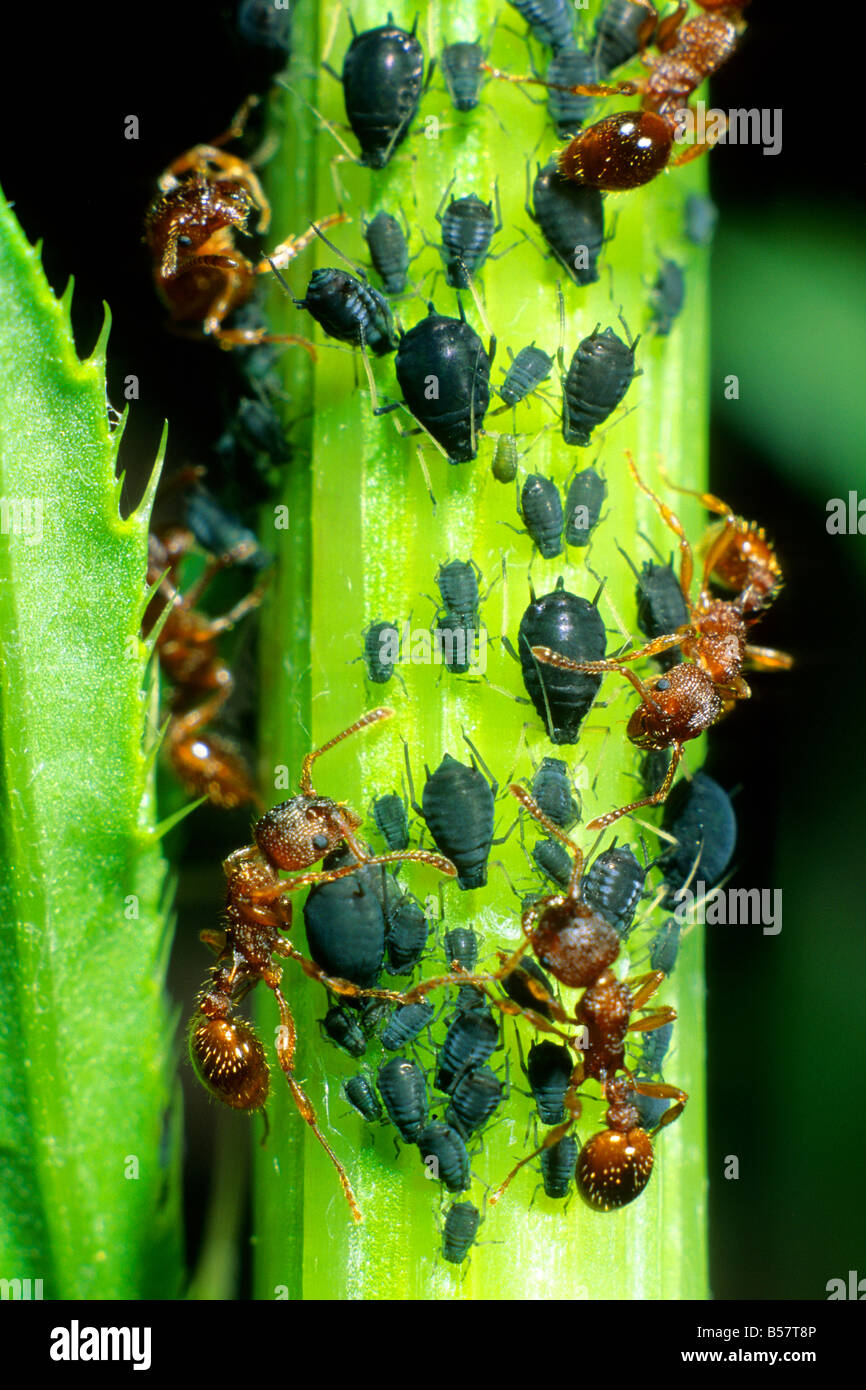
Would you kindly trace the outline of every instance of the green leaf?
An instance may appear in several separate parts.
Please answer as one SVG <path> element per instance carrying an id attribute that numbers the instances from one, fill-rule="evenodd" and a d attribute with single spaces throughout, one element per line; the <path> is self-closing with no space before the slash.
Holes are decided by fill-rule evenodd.
<path id="1" fill-rule="evenodd" d="M 122 429 L 106 400 L 105 359 L 109 317 L 90 359 L 78 360 L 68 318 L 72 284 L 58 302 L 46 282 L 39 259 L 3 199 L 0 203 L 0 277 L 5 301 L 0 333 L 0 769 L 0 921 L 4 967 L 0 975 L 0 1124 L 0 1268 L 7 1279 L 42 1279 L 44 1298 L 122 1298 L 173 1296 L 180 1284 L 173 1021 L 162 987 L 170 939 L 163 864 L 154 833 L 149 748 L 155 735 L 155 710 L 143 689 L 148 652 L 139 635 L 145 595 L 148 516 L 158 469 L 139 509 L 123 520 L 116 464 Z"/>

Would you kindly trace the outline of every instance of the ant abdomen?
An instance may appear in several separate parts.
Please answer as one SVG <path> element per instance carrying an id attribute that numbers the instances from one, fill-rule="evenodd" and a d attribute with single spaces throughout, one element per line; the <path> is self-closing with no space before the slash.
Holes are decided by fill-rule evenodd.
<path id="1" fill-rule="evenodd" d="M 200 1080 L 213 1097 L 234 1108 L 246 1111 L 254 1111 L 263 1108 L 269 1092 L 269 1069 L 261 1042 L 249 1024 L 241 1019 L 225 1017 L 209 1017 L 198 1011 L 191 1021 L 189 1036 L 189 1053 L 192 1064 Z"/>
<path id="2" fill-rule="evenodd" d="M 627 1205 L 637 1198 L 647 1185 L 653 1168 L 654 1156 L 651 1140 L 643 1129 L 636 1127 L 625 1131 L 607 1129 L 595 1134 L 583 1145 L 578 1158 L 575 1177 L 579 1194 L 587 1205 L 597 1211 L 611 1211 Z"/>

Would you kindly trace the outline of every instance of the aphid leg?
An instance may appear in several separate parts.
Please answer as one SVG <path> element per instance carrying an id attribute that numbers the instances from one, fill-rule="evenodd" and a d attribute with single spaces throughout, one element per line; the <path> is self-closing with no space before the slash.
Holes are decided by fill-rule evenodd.
<path id="1" fill-rule="evenodd" d="M 278 972 L 266 971 L 261 978 L 274 994 L 280 1011 L 281 1026 L 277 1036 L 277 1056 L 299 1113 L 310 1127 L 333 1164 L 355 1221 L 360 1223 L 364 1219 L 346 1172 L 318 1125 L 313 1106 L 294 1074 L 294 1059 L 297 1035 L 294 1020 L 288 1005 L 279 987 L 279 976 Z"/>

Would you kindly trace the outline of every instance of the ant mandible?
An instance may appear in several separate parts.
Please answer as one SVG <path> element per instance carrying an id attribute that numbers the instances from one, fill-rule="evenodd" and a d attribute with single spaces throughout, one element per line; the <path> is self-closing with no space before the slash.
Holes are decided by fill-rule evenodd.
<path id="1" fill-rule="evenodd" d="M 675 632 L 659 636 L 638 649 L 604 661 L 577 663 L 545 647 L 532 647 L 533 656 L 542 663 L 591 674 L 616 670 L 632 683 L 642 700 L 628 722 L 627 735 L 638 747 L 649 750 L 673 749 L 670 764 L 662 785 L 654 794 L 592 820 L 586 829 L 602 829 L 642 806 L 661 804 L 666 798 L 683 753 L 683 744 L 705 732 L 738 701 L 750 697 L 751 692 L 740 672 L 746 660 L 756 669 L 789 669 L 793 661 L 787 654 L 746 643 L 747 617 L 761 608 L 761 590 L 766 594 L 766 565 L 755 589 L 749 582 L 732 602 L 715 598 L 707 587 L 714 567 L 721 563 L 728 578 L 735 572 L 721 548 L 711 545 L 705 559 L 701 591 L 696 604 L 689 597 L 693 571 L 692 550 L 679 519 L 640 478 L 630 453 L 625 454 L 635 483 L 650 497 L 667 525 L 679 539 L 681 558 L 680 583 L 689 611 L 690 622 Z M 642 680 L 622 663 L 651 656 L 678 646 L 687 659 L 661 674 Z M 744 557 L 734 533 L 731 543 L 735 556 Z"/>
<path id="2" fill-rule="evenodd" d="M 355 835 L 362 818 L 345 804 L 317 794 L 312 784 L 312 766 L 320 756 L 351 735 L 394 714 L 390 708 L 376 708 L 304 758 L 297 795 L 266 812 L 253 826 L 254 844 L 235 851 L 222 864 L 228 879 L 225 931 L 204 931 L 200 938 L 218 955 L 208 983 L 200 993 L 189 1030 L 190 1059 L 198 1077 L 214 1097 L 239 1110 L 262 1110 L 269 1092 L 269 1072 L 262 1045 L 251 1026 L 234 1016 L 238 1003 L 260 980 L 274 993 L 281 1019 L 276 1042 L 277 1057 L 298 1110 L 334 1165 L 355 1221 L 363 1219 L 347 1174 L 318 1126 L 314 1108 L 294 1072 L 297 1033 L 291 1010 L 280 988 L 281 969 L 272 962 L 274 956 L 295 960 L 307 975 L 339 994 L 403 1002 L 397 992 L 362 988 L 349 981 L 332 978 L 281 935 L 292 927 L 292 908 L 285 895 L 309 884 L 329 882 L 356 872 L 359 867 L 414 860 L 426 863 L 452 878 L 457 872 L 448 859 L 424 850 L 405 850 L 372 857 Z M 303 873 L 281 880 L 278 872 L 306 870 L 343 843 L 353 852 L 357 863 L 335 869 Z"/>
<path id="3" fill-rule="evenodd" d="M 260 604 L 268 582 L 265 578 L 224 615 L 211 618 L 194 607 L 216 574 L 228 565 L 243 563 L 252 553 L 246 540 L 220 556 L 211 556 L 199 579 L 182 595 L 177 586 L 179 565 L 196 543 L 193 534 L 184 527 L 173 526 L 149 535 L 147 581 L 155 590 L 142 624 L 145 636 L 156 629 L 154 641 L 162 671 L 174 687 L 165 745 L 174 771 L 189 795 L 206 796 L 215 805 L 227 810 L 247 804 L 262 805 L 245 758 L 233 742 L 217 734 L 203 732 L 229 698 L 234 688 L 234 679 L 228 666 L 218 655 L 216 640 Z M 159 597 L 166 601 L 162 609 L 156 604 Z"/>
<path id="4" fill-rule="evenodd" d="M 712 76 L 733 53 L 744 28 L 742 13 L 746 0 L 696 0 L 704 13 L 684 21 L 685 3 L 658 25 L 653 39 L 660 53 L 648 61 L 649 75 L 641 81 L 616 84 L 587 84 L 563 89 L 587 96 L 642 95 L 642 110 L 613 113 L 582 131 L 558 156 L 559 172 L 569 180 L 604 191 L 622 191 L 648 184 L 670 163 L 681 165 L 706 152 L 724 133 L 719 128 L 713 141 L 693 144 L 671 162 L 673 143 L 684 127 L 689 98 L 704 80 Z M 495 77 L 544 83 L 543 79 L 512 78 L 509 74 L 487 68 Z M 654 30 L 648 17 L 657 15 L 652 5 L 647 2 L 648 20 L 645 43 Z"/>
<path id="5" fill-rule="evenodd" d="M 228 130 L 208 143 L 194 146 L 171 162 L 158 180 L 159 193 L 150 206 L 145 217 L 145 237 L 152 257 L 155 289 L 170 311 L 172 328 L 214 338 L 225 348 L 281 342 L 303 346 L 315 360 L 314 346 L 298 335 L 268 333 L 262 328 L 226 328 L 223 321 L 252 295 L 256 276 L 270 273 L 272 263 L 286 267 L 316 236 L 315 225 L 298 237 L 288 238 L 276 247 L 271 257 L 254 264 L 236 250 L 234 233 L 246 234 L 249 214 L 258 209 L 258 232 L 263 233 L 270 223 L 270 206 L 251 164 L 218 148 L 241 135 L 250 111 L 259 99 L 250 96 L 240 108 Z M 325 228 L 348 219 L 340 213 L 323 218 L 318 225 Z"/>

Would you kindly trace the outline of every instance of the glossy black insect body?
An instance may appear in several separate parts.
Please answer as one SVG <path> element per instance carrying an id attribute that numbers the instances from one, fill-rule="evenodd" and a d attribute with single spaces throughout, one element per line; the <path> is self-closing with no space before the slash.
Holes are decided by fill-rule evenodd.
<path id="1" fill-rule="evenodd" d="M 668 887 L 668 901 L 672 901 L 695 870 L 691 890 L 700 882 L 708 889 L 716 885 L 724 874 L 732 858 L 736 844 L 737 821 L 729 795 L 714 779 L 699 770 L 690 781 L 683 779 L 676 784 L 667 799 L 662 820 L 663 828 L 676 838 L 677 843 L 665 851 L 657 861 Z"/>
<path id="2" fill-rule="evenodd" d="M 381 904 L 376 894 L 361 875 L 350 875 L 339 879 L 313 885 L 304 904 L 303 913 L 310 954 L 315 962 L 331 976 L 351 981 L 363 988 L 375 988 L 384 962 L 386 925 Z"/>
<path id="3" fill-rule="evenodd" d="M 374 822 L 390 851 L 405 850 L 409 845 L 409 830 L 407 808 L 403 798 L 395 793 L 389 793 L 378 798 L 373 802 L 372 813 Z"/>
<path id="4" fill-rule="evenodd" d="M 483 1066 L 468 1072 L 453 1089 L 451 1100 L 445 1120 L 458 1131 L 464 1140 L 468 1140 L 472 1134 L 483 1127 L 501 1103 L 503 1092 L 502 1082 L 489 1067 Z"/>
<path id="5" fill-rule="evenodd" d="M 582 880 L 581 893 L 583 901 L 600 913 L 622 935 L 626 933 L 632 922 L 643 891 L 647 871 L 639 862 L 630 848 L 625 846 L 608 849 L 597 856 Z"/>
<path id="6" fill-rule="evenodd" d="M 685 296 L 685 281 L 682 268 L 671 259 L 663 258 L 660 265 L 659 273 L 649 297 L 652 310 L 652 321 L 654 332 L 660 336 L 668 336 L 676 318 L 682 310 Z"/>
<path id="7" fill-rule="evenodd" d="M 567 0 L 507 0 L 518 11 L 531 27 L 533 37 L 542 43 L 552 48 L 555 53 L 574 47 L 574 12 Z"/>
<path id="8" fill-rule="evenodd" d="M 610 416 L 625 396 L 635 375 L 634 356 L 638 340 L 627 346 L 610 327 L 601 332 L 597 328 L 578 345 L 563 383 L 563 436 L 567 444 L 585 447 L 589 444 L 593 430 Z"/>
<path id="9" fill-rule="evenodd" d="M 440 65 L 448 92 L 455 109 L 461 112 L 473 110 L 478 106 L 484 56 L 484 52 L 480 42 L 462 42 L 450 43 L 444 47 L 440 56 Z"/>
<path id="10" fill-rule="evenodd" d="M 545 380 L 550 376 L 554 360 L 546 353 L 532 343 L 519 350 L 508 369 L 498 394 L 506 404 L 513 406 L 527 397 Z"/>
<path id="11" fill-rule="evenodd" d="M 463 1078 L 473 1069 L 485 1063 L 497 1046 L 499 1039 L 499 1027 L 489 1010 L 476 1010 L 458 1014 L 450 1026 L 439 1054 L 435 1088 L 446 1093 L 451 1093 Z"/>
<path id="12" fill-rule="evenodd" d="M 373 266 L 381 278 L 386 293 L 393 296 L 402 295 L 408 283 L 409 251 L 405 233 L 398 219 L 386 211 L 380 211 L 372 220 L 364 224 L 363 230 Z"/>
<path id="13" fill-rule="evenodd" d="M 487 881 L 487 863 L 492 842 L 494 825 L 494 793 L 483 775 L 474 764 L 466 766 L 447 753 L 433 775 L 428 774 L 422 796 L 422 815 L 440 852 L 451 860 L 458 872 L 458 884 L 461 889 L 483 887 Z"/>
<path id="14" fill-rule="evenodd" d="M 377 1078 L 378 1088 L 390 1119 L 407 1143 L 414 1143 L 426 1123 L 428 1111 L 428 1098 L 424 1073 L 415 1061 L 394 1057 L 380 1067 Z"/>
<path id="15" fill-rule="evenodd" d="M 399 630 L 395 622 L 376 621 L 364 632 L 364 660 L 369 680 L 376 684 L 386 684 L 394 675 L 394 659 L 398 649 Z"/>
<path id="16" fill-rule="evenodd" d="M 367 1040 L 355 1016 L 346 1009 L 335 1006 L 329 1009 L 321 1025 L 324 1032 L 332 1042 L 350 1055 L 357 1058 L 363 1056 L 366 1050 Z"/>
<path id="17" fill-rule="evenodd" d="M 561 89 L 590 84 L 596 84 L 599 80 L 599 72 L 594 55 L 577 49 L 566 49 L 555 55 L 548 67 L 545 80 L 550 84 L 548 99 L 548 110 L 558 136 L 564 139 L 578 132 L 593 103 L 593 97 Z"/>
<path id="18" fill-rule="evenodd" d="M 540 1157 L 543 1187 L 546 1195 L 550 1198 L 559 1200 L 568 1197 L 575 1170 L 578 1154 L 577 1142 L 570 1134 L 566 1134 L 558 1142 L 543 1150 Z"/>
<path id="19" fill-rule="evenodd" d="M 597 190 L 565 178 L 559 173 L 555 157 L 538 171 L 532 190 L 532 207 L 527 209 L 554 255 L 575 283 L 582 286 L 596 282 L 599 278 L 597 264 L 604 241 L 604 219 L 602 194 Z"/>
<path id="20" fill-rule="evenodd" d="M 607 493 L 607 484 L 594 468 L 589 467 L 577 473 L 570 484 L 565 504 L 565 539 L 568 544 L 583 547 L 589 544 L 593 530 L 598 522 Z"/>
<path id="21" fill-rule="evenodd" d="M 652 37 L 657 17 L 649 7 L 634 0 L 609 0 L 597 18 L 594 34 L 594 50 L 600 73 L 605 75 L 637 55 Z"/>
<path id="22" fill-rule="evenodd" d="M 669 633 L 673 633 L 689 623 L 689 610 L 679 579 L 672 566 L 645 562 L 638 577 L 637 590 L 637 623 L 641 632 L 650 640 Z M 658 653 L 655 658 L 665 670 L 681 660 L 681 653 L 676 650 Z"/>
<path id="23" fill-rule="evenodd" d="M 431 1022 L 435 1012 L 432 1005 L 423 1000 L 397 1008 L 379 1037 L 382 1045 L 387 1051 L 394 1051 L 413 1042 Z"/>
<path id="24" fill-rule="evenodd" d="M 587 600 L 566 591 L 560 578 L 556 590 L 532 601 L 522 617 L 518 637 L 518 649 L 525 688 L 554 744 L 572 744 L 577 742 L 580 724 L 591 706 L 600 687 L 600 677 L 562 669 L 537 663 L 530 650 L 534 646 L 545 646 L 578 662 L 603 660 L 606 644 L 604 624 L 596 606 Z"/>
<path id="25" fill-rule="evenodd" d="M 671 974 L 675 967 L 679 948 L 682 925 L 676 918 L 670 916 L 651 940 L 649 949 L 650 957 L 650 966 L 652 970 L 660 970 L 667 974 Z"/>
<path id="26" fill-rule="evenodd" d="M 382 1108 L 373 1086 L 366 1076 L 361 1074 L 348 1078 L 344 1084 L 343 1091 L 347 1100 L 358 1112 L 363 1118 L 372 1123 L 382 1119 Z"/>
<path id="27" fill-rule="evenodd" d="M 518 467 L 518 460 L 517 441 L 515 435 L 501 434 L 497 439 L 492 467 L 492 472 L 497 481 L 504 483 L 510 483 L 516 478 Z"/>
<path id="28" fill-rule="evenodd" d="M 545 756 L 534 775 L 530 790 L 533 799 L 545 815 L 564 830 L 570 829 L 578 820 L 581 808 L 574 796 L 565 761 Z"/>
<path id="29" fill-rule="evenodd" d="M 521 514 L 527 530 L 544 558 L 553 558 L 562 552 L 563 511 L 559 492 L 553 481 L 535 473 L 526 478 L 521 493 Z"/>
<path id="30" fill-rule="evenodd" d="M 420 903 L 412 894 L 404 894 L 387 910 L 386 933 L 387 973 L 394 975 L 410 975 L 423 955 L 429 932 L 429 924 Z"/>
<path id="31" fill-rule="evenodd" d="M 450 1263 L 459 1264 L 464 1262 L 475 1239 L 481 1222 L 481 1217 L 477 1208 L 470 1202 L 452 1204 L 446 1216 L 443 1233 L 442 1255 L 444 1260 Z"/>
<path id="32" fill-rule="evenodd" d="M 303 300 L 295 300 L 296 307 L 307 309 L 329 336 L 355 346 L 365 346 L 377 355 L 384 355 L 397 349 L 397 336 L 390 308 L 382 295 L 369 284 L 338 268 L 325 267 L 314 270 Z"/>
<path id="33" fill-rule="evenodd" d="M 410 123 L 416 113 L 423 85 L 424 55 L 414 30 L 410 33 L 396 26 L 390 17 L 386 25 L 358 33 L 352 23 L 353 39 L 344 59 L 342 78 L 347 118 L 362 150 L 361 163 L 378 170 L 386 165 L 395 149 L 406 137 Z"/>
<path id="34" fill-rule="evenodd" d="M 559 842 L 551 838 L 536 841 L 532 851 L 533 858 L 540 871 L 562 888 L 566 888 L 570 880 L 573 864 L 572 860 L 567 851 Z"/>
<path id="35" fill-rule="evenodd" d="M 184 499 L 184 512 L 186 523 L 200 547 L 214 557 L 230 557 L 231 563 L 256 570 L 266 567 L 271 561 L 271 556 L 262 549 L 255 534 L 241 522 L 239 518 L 225 510 L 209 490 L 197 484 L 189 490 Z"/>
<path id="36" fill-rule="evenodd" d="M 449 1124 L 435 1120 L 422 1129 L 415 1140 L 423 1163 L 431 1175 L 439 1180 L 449 1192 L 461 1192 L 467 1190 L 470 1185 L 470 1173 L 469 1158 L 464 1141 L 458 1131 Z"/>
<path id="37" fill-rule="evenodd" d="M 395 361 L 396 375 L 409 411 L 445 450 L 450 462 L 455 464 L 469 461 L 476 457 L 478 436 L 489 402 L 489 377 L 495 350 L 495 339 L 491 340 L 489 351 L 485 351 L 482 341 L 464 319 L 455 319 L 437 314 L 431 303 L 427 316 L 401 337 Z"/>
<path id="38" fill-rule="evenodd" d="M 451 201 L 442 214 L 436 213 L 440 222 L 447 283 L 454 288 L 466 288 L 469 284 L 469 276 L 475 274 L 486 258 L 497 224 L 491 204 L 485 203 L 473 193 Z"/>
<path id="39" fill-rule="evenodd" d="M 551 1126 L 560 1124 L 564 1119 L 564 1098 L 569 1087 L 574 1067 L 572 1055 L 566 1046 L 546 1040 L 531 1046 L 527 1062 L 527 1074 L 531 1091 L 542 1123 Z"/>

